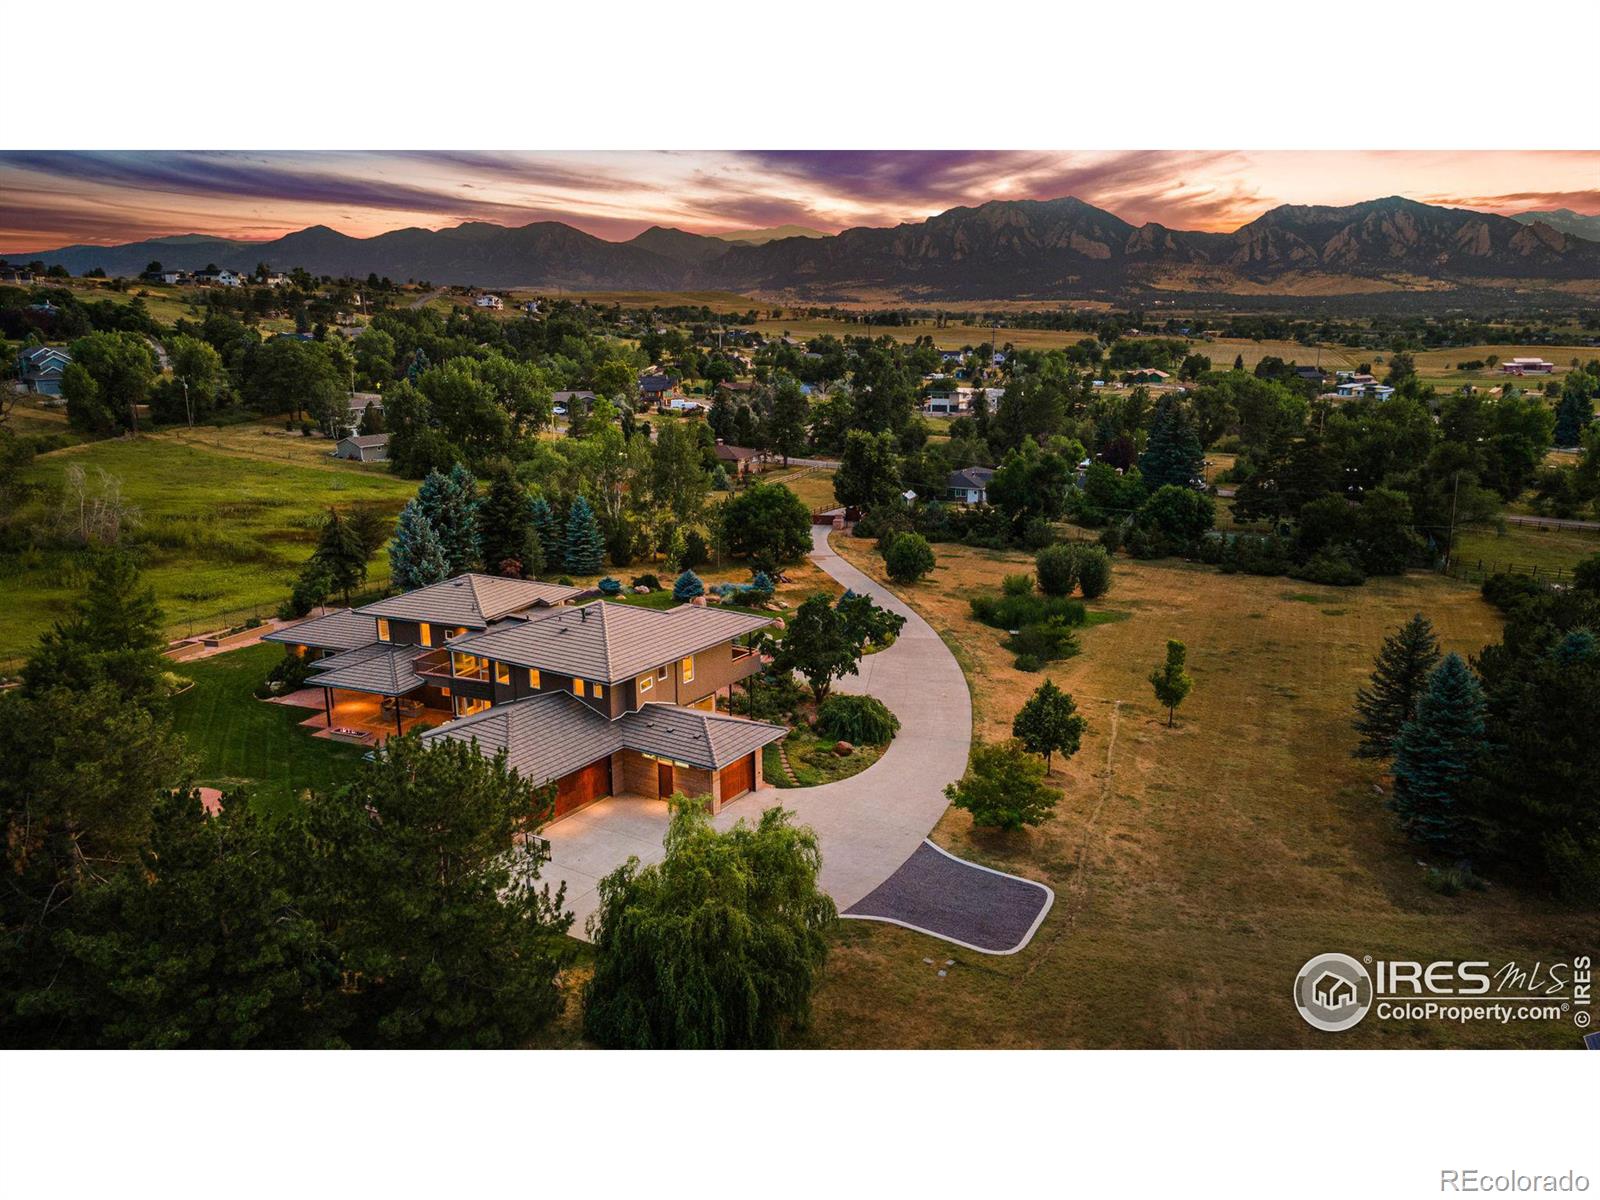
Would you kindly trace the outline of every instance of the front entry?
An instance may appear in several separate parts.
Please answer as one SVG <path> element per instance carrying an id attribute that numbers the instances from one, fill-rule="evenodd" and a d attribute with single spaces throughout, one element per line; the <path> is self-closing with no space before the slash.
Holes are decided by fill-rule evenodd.
<path id="1" fill-rule="evenodd" d="M 666 762 L 658 762 L 658 797 L 665 799 L 670 797 L 675 789 L 675 778 L 673 765 Z"/>

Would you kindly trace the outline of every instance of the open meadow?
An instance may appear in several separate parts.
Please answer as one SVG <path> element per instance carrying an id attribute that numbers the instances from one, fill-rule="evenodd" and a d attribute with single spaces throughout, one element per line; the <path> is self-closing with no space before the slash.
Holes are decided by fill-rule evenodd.
<path id="1" fill-rule="evenodd" d="M 1371 1021 L 1337 1037 L 1317 1032 L 1299 1018 L 1289 998 L 1295 972 L 1313 954 L 1329 951 L 1431 960 L 1454 957 L 1551 961 L 1592 944 L 1593 919 L 1494 879 L 1487 891 L 1448 897 L 1426 888 L 1417 853 L 1395 831 L 1373 766 L 1351 758 L 1350 705 L 1383 636 L 1418 610 L 1430 615 L 1446 649 L 1471 653 L 1498 637 L 1499 617 L 1470 587 L 1431 574 L 1379 580 L 1348 590 L 1219 572 L 1203 566 L 1118 560 L 1112 591 L 1092 608 L 1127 616 L 1084 629 L 1081 654 L 1035 675 L 1016 670 L 998 632 L 972 619 L 968 599 L 997 589 L 1002 574 L 1030 569 L 1027 555 L 940 545 L 934 576 L 899 593 L 932 623 L 958 656 L 973 692 L 975 734 L 1002 738 L 1022 701 L 1047 676 L 1072 693 L 1090 725 L 1079 753 L 1051 777 L 1063 794 L 1055 814 L 1040 828 L 1013 835 L 975 831 L 966 813 L 950 808 L 932 836 L 955 854 L 1051 884 L 1057 901 L 1030 945 L 1012 957 L 988 957 L 876 922 L 845 922 L 837 934 L 808 1039 L 818 1046 L 1177 1047 L 1301 1047 L 1568 1046 L 1576 1043 L 1571 1025 L 1550 1023 L 1504 1027 Z M 1145 678 L 1171 637 L 1186 642 L 1195 687 L 1170 730 Z M 834 535 L 833 544 L 856 566 L 882 580 L 882 565 L 869 542 Z M 943 979 L 925 959 L 956 960 Z"/>

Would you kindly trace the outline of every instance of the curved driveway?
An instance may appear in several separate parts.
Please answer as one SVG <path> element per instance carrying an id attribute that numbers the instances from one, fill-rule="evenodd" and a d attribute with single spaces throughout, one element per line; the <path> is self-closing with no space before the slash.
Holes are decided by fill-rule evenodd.
<path id="1" fill-rule="evenodd" d="M 907 618 L 893 647 L 862 658 L 859 675 L 846 677 L 835 686 L 837 691 L 873 694 L 892 710 L 902 723 L 900 731 L 878 763 L 851 778 L 813 788 L 761 789 L 725 806 L 714 822 L 721 829 L 776 804 L 795 812 L 797 822 L 811 826 L 818 834 L 822 855 L 821 884 L 843 912 L 895 873 L 917 850 L 948 806 L 942 788 L 965 772 L 970 744 L 971 698 L 959 664 L 932 628 L 893 594 L 836 555 L 828 544 L 828 528 L 813 528 L 812 560 L 838 582 Z M 577 917 L 573 932 L 582 937 L 584 923 L 597 906 L 597 880 L 634 854 L 643 862 L 659 861 L 668 817 L 665 802 L 622 797 L 600 801 L 546 828 L 552 858 L 540 873 L 545 882 L 566 881 L 568 906 Z"/>

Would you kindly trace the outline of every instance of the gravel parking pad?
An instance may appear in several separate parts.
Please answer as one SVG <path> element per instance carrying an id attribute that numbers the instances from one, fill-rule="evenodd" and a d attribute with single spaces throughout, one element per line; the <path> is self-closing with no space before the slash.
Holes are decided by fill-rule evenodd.
<path id="1" fill-rule="evenodd" d="M 1046 885 L 986 868 L 951 855 L 925 840 L 887 880 L 842 914 L 846 918 L 878 920 L 899 925 L 984 953 L 999 955 L 1015 953 L 1025 947 L 1054 902 L 1054 892 Z"/>

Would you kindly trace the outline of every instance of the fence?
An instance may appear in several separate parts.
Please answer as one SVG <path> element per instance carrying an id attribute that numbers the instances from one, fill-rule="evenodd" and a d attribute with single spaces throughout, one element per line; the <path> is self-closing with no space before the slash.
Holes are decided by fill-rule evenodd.
<path id="1" fill-rule="evenodd" d="M 1508 561 L 1478 559 L 1453 561 L 1448 567 L 1441 568 L 1441 572 L 1453 578 L 1476 583 L 1497 574 L 1506 574 L 1527 576 L 1537 581 L 1559 584 L 1571 575 L 1567 568 L 1542 567 L 1537 564 L 1520 564 Z"/>

